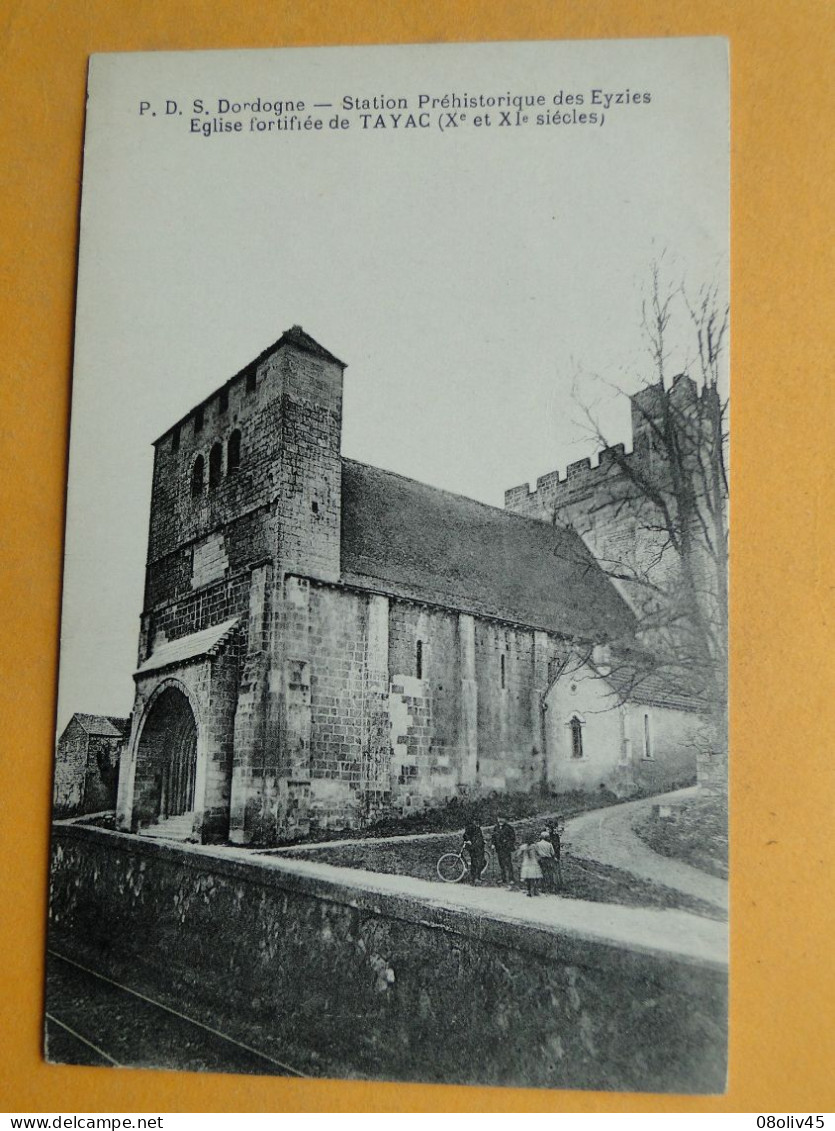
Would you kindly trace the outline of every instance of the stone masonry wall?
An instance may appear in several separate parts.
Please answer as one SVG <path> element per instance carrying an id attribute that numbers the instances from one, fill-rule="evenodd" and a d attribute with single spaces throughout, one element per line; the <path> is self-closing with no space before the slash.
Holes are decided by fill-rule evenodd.
<path id="1" fill-rule="evenodd" d="M 477 620 L 475 633 L 476 675 L 478 689 L 478 742 L 479 781 L 484 789 L 502 792 L 528 790 L 538 785 L 543 777 L 538 716 L 533 714 L 532 697 L 534 685 L 534 633 L 494 623 Z"/>
<path id="2" fill-rule="evenodd" d="M 282 377 L 282 423 L 278 468 L 280 525 L 277 550 L 282 570 L 335 582 L 340 578 L 341 506 L 341 440 L 343 371 L 340 365 L 291 350 L 283 350 L 277 360 Z"/>
<path id="3" fill-rule="evenodd" d="M 124 739 L 111 736 L 91 735 L 88 744 L 86 765 L 84 775 L 84 790 L 83 811 L 87 813 L 101 812 L 115 808 L 119 763 L 124 745 Z"/>
<path id="4" fill-rule="evenodd" d="M 147 657 L 156 639 L 173 639 L 247 611 L 250 569 L 268 560 L 277 564 L 274 583 L 280 586 L 282 571 L 301 566 L 307 575 L 338 579 L 341 477 L 340 451 L 342 367 L 287 344 L 234 378 L 156 443 L 140 661 Z M 197 459 L 203 460 L 203 487 L 195 496 L 191 477 Z M 212 449 L 221 453 L 216 483 L 209 477 Z M 240 436 L 239 462 L 230 461 L 230 439 Z"/>
<path id="5" fill-rule="evenodd" d="M 720 1092 L 725 1088 L 727 967 L 669 953 L 652 940 L 642 949 L 618 940 L 615 927 L 607 941 L 556 925 L 548 928 L 474 915 L 423 896 L 381 892 L 356 871 L 349 879 L 319 867 L 221 850 L 179 847 L 72 825 L 54 827 L 50 899 L 50 947 L 194 1018 L 289 1063 L 317 1065 L 321 1074 L 432 1082 L 664 1092 Z"/>
<path id="6" fill-rule="evenodd" d="M 271 555 L 274 542 L 274 508 L 266 504 L 239 517 L 230 520 L 205 538 L 188 541 L 148 565 L 146 577 L 146 609 L 152 609 L 175 601 L 189 600 L 196 591 L 227 578 L 236 577 L 250 568 L 252 564 L 263 560 Z M 215 568 L 200 568 L 199 561 L 213 545 L 215 549 Z"/>
<path id="7" fill-rule="evenodd" d="M 237 376 L 156 442 L 148 562 L 153 564 L 181 546 L 197 540 L 242 515 L 270 503 L 277 495 L 278 479 L 277 458 L 281 428 L 281 382 L 266 360 L 248 371 L 254 374 L 255 388 L 245 372 Z M 223 450 L 220 481 L 215 488 L 209 488 L 209 465 L 212 446 L 219 443 Z M 236 429 L 241 434 L 240 467 L 229 473 L 228 447 L 230 437 Z M 192 497 L 192 471 L 199 455 L 204 459 L 203 489 L 197 497 Z M 227 409 L 222 409 L 224 391 L 227 399 Z"/>
<path id="8" fill-rule="evenodd" d="M 84 784 L 87 754 L 87 733 L 77 720 L 73 719 L 60 737 L 57 748 L 54 773 L 53 800 L 54 811 L 57 816 L 67 816 L 81 811 L 84 795 Z"/>
<path id="9" fill-rule="evenodd" d="M 450 612 L 392 600 L 390 609 L 388 663 L 389 667 L 389 689 L 388 710 L 390 725 L 392 806 L 398 811 L 406 814 L 456 795 L 462 776 L 460 742 L 461 712 L 458 616 Z M 420 673 L 418 669 L 418 648 L 420 652 Z"/>
<path id="10" fill-rule="evenodd" d="M 309 650 L 307 654 L 311 671 L 311 735 L 312 751 L 311 774 L 314 779 L 333 782 L 331 793 L 333 801 L 341 798 L 350 803 L 360 786 L 363 701 L 363 678 L 367 613 L 367 601 L 358 595 L 324 587 L 317 587 L 312 590 Z M 324 803 L 326 789 L 320 788 L 318 795 Z"/>
<path id="11" fill-rule="evenodd" d="M 114 808 L 116 801 L 116 788 L 119 760 L 124 743 L 123 739 L 110 736 L 90 735 L 74 718 L 60 737 L 56 753 L 53 794 L 53 805 L 56 816 L 68 816 L 76 814 L 99 812 Z"/>
<path id="12" fill-rule="evenodd" d="M 303 784 L 310 820 L 297 831 L 360 825 L 386 813 L 408 814 L 469 792 L 522 791 L 538 786 L 544 778 L 539 696 L 547 681 L 547 664 L 554 647 L 546 635 L 411 602 L 323 584 L 303 578 L 287 577 L 284 583 L 280 632 L 286 677 L 278 689 L 283 701 L 283 776 Z M 283 823 L 277 794 L 276 821 Z M 298 758 L 286 754 L 291 747 L 299 751 Z"/>
<path id="13" fill-rule="evenodd" d="M 541 781 L 539 700 L 547 675 L 546 636 L 457 613 L 286 574 L 281 587 L 270 655 L 250 650 L 244 663 L 236 724 L 232 840 L 237 843 L 269 843 L 321 829 L 356 827 L 389 813 L 407 814 L 469 792 L 527 790 Z M 269 603 L 260 585 L 256 606 L 264 610 Z M 536 664 L 534 638 L 540 638 Z"/>
<path id="14" fill-rule="evenodd" d="M 244 630 L 249 609 L 249 596 L 251 580 L 251 574 L 248 569 L 189 595 L 178 601 L 168 603 L 150 614 L 145 614 L 146 630 L 144 636 L 147 642 L 145 658 L 163 642 L 180 638 L 237 617 L 241 617 Z"/>

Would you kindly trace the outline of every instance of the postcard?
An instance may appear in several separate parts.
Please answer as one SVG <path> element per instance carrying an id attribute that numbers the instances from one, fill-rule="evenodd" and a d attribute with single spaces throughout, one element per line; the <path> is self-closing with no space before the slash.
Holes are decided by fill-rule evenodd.
<path id="1" fill-rule="evenodd" d="M 719 39 L 660 39 L 101 55 L 91 59 L 84 160 L 52 840 L 45 1045 L 49 1062 L 280 1075 L 647 1092 L 718 1093 L 726 1089 L 728 956 L 727 707 L 729 122 L 727 42 Z"/>

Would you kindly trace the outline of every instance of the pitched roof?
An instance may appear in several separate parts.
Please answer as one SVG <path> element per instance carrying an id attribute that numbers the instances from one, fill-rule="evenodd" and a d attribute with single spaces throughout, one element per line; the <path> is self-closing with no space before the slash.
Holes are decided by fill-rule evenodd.
<path id="1" fill-rule="evenodd" d="M 346 583 L 489 616 L 563 635 L 595 640 L 618 639 L 634 631 L 634 616 L 574 530 L 528 518 L 343 458 L 342 483 L 342 579 Z"/>
<path id="2" fill-rule="evenodd" d="M 649 671 L 628 663 L 616 661 L 611 671 L 603 677 L 622 701 L 704 713 L 707 708 L 705 700 L 682 685 L 673 673 L 661 671 Z"/>
<path id="3" fill-rule="evenodd" d="M 216 654 L 237 624 L 239 618 L 233 618 L 220 624 L 163 644 L 152 653 L 137 670 L 135 674 L 138 675 L 170 666 L 174 666 L 202 656 Z"/>
<path id="4" fill-rule="evenodd" d="M 129 719 L 116 717 L 106 717 L 100 715 L 76 712 L 73 717 L 85 731 L 89 735 L 113 737 L 123 737 L 129 726 Z"/>
<path id="5" fill-rule="evenodd" d="M 290 329 L 284 332 L 274 345 L 263 351 L 258 360 L 264 359 L 284 344 L 291 344 L 302 350 L 320 358 L 337 364 L 344 369 L 347 365 L 322 346 L 298 325 L 293 325 Z"/>

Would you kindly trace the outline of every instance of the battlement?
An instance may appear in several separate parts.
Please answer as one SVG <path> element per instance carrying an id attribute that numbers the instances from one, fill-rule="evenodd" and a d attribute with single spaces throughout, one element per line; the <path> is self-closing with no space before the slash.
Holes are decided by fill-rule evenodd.
<path id="1" fill-rule="evenodd" d="M 590 493 L 605 482 L 610 485 L 612 474 L 628 462 L 645 460 L 652 445 L 653 427 L 664 410 L 664 397 L 678 410 L 696 404 L 702 394 L 696 383 L 687 374 L 678 374 L 665 389 L 660 382 L 646 386 L 630 396 L 631 412 L 632 446 L 628 451 L 623 442 L 605 447 L 596 455 L 569 463 L 564 469 L 553 470 L 538 478 L 534 490 L 528 483 L 513 487 L 505 491 L 504 508 L 526 515 L 552 520 L 558 505 L 575 501 L 578 496 Z"/>
<path id="2" fill-rule="evenodd" d="M 568 464 L 564 470 L 557 469 L 538 478 L 534 490 L 527 483 L 508 489 L 504 496 L 504 508 L 530 515 L 543 504 L 551 505 L 559 494 L 577 489 L 591 488 L 609 474 L 611 468 L 622 465 L 624 461 L 633 458 L 634 452 L 627 453 L 623 442 L 602 449 L 596 456 L 583 458 Z"/>

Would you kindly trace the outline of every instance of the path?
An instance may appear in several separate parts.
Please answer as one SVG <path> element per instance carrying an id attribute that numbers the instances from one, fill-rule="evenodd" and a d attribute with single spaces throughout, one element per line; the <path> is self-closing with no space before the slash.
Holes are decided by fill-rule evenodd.
<path id="1" fill-rule="evenodd" d="M 183 852 L 254 864 L 278 872 L 338 884 L 344 893 L 385 894 L 410 899 L 428 906 L 468 911 L 472 915 L 554 930 L 598 942 L 606 942 L 646 953 L 675 955 L 686 961 L 704 962 L 723 968 L 727 965 L 727 924 L 684 911 L 606 904 L 549 895 L 528 899 L 523 892 L 490 887 L 475 887 L 464 884 L 446 884 L 408 876 L 373 872 L 285 856 L 257 854 L 248 849 L 220 846 L 182 845 Z"/>
<path id="2" fill-rule="evenodd" d="M 728 906 L 728 882 L 677 860 L 655 853 L 632 831 L 632 824 L 637 815 L 649 812 L 653 805 L 686 801 L 697 795 L 697 786 L 622 804 L 581 814 L 566 821 L 566 838 L 572 854 L 586 857 L 629 872 L 644 879 L 667 886 L 727 910 Z"/>

